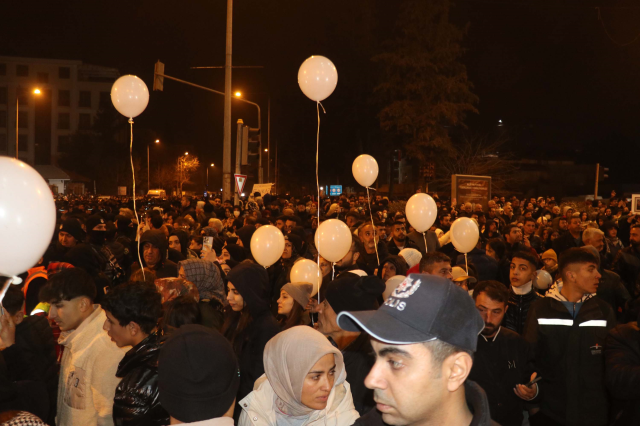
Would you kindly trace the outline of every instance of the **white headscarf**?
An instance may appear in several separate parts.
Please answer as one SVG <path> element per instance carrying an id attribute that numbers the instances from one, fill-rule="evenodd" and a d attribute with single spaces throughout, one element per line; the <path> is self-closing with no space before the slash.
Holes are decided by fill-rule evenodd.
<path id="1" fill-rule="evenodd" d="M 334 354 L 336 367 L 334 384 L 331 392 L 333 393 L 337 386 L 343 383 L 346 378 L 343 357 L 340 351 L 331 345 L 326 337 L 319 332 L 308 326 L 296 326 L 278 334 L 269 341 L 265 348 L 263 358 L 265 373 L 269 382 L 277 397 L 275 402 L 278 409 L 284 414 L 297 417 L 309 415 L 316 410 L 308 407 L 301 402 L 302 390 L 305 378 L 311 369 L 319 359 L 328 354 Z"/>

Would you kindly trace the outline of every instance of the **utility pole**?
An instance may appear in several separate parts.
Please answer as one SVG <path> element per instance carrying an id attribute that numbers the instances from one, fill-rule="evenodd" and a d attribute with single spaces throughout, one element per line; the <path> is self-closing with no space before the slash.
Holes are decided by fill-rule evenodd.
<path id="1" fill-rule="evenodd" d="M 235 174 L 241 174 L 241 159 L 242 153 L 241 153 L 243 133 L 243 128 L 244 124 L 242 119 L 238 119 L 237 124 L 237 134 L 236 151 Z M 238 192 L 235 187 L 235 178 L 234 181 L 234 205 L 239 205 L 239 196 Z"/>
<path id="2" fill-rule="evenodd" d="M 271 153 L 270 142 L 270 95 L 268 98 L 268 108 L 267 135 L 267 176 L 268 174 L 267 181 L 269 183 L 271 183 L 270 178 L 270 157 Z"/>
<path id="3" fill-rule="evenodd" d="M 594 201 L 597 200 L 598 194 L 598 187 L 599 181 L 600 167 L 599 163 L 597 163 L 596 168 L 595 188 L 594 197 Z"/>
<path id="4" fill-rule="evenodd" d="M 231 193 L 231 110 L 232 84 L 231 80 L 232 76 L 232 32 L 233 0 L 227 0 L 227 14 L 226 37 L 225 75 L 224 124 L 223 159 L 223 200 L 230 199 Z"/>

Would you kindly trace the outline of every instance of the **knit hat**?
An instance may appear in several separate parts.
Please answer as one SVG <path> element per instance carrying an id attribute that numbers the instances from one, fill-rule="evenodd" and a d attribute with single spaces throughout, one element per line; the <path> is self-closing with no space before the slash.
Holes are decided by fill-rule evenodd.
<path id="1" fill-rule="evenodd" d="M 303 246 L 303 240 L 298 235 L 290 233 L 285 236 L 284 239 L 289 241 L 295 249 L 297 254 L 301 254 Z"/>
<path id="2" fill-rule="evenodd" d="M 410 268 L 414 266 L 420 262 L 422 255 L 418 250 L 411 248 L 405 248 L 399 252 L 399 255 L 402 256 L 409 267 Z"/>
<path id="3" fill-rule="evenodd" d="M 182 422 L 191 423 L 221 417 L 227 412 L 234 402 L 240 383 L 238 363 L 230 343 L 218 332 L 202 325 L 189 324 L 182 326 L 171 334 L 160 350 L 158 365 L 158 385 L 161 404 L 171 416 Z"/>
<path id="4" fill-rule="evenodd" d="M 95 214 L 88 217 L 85 224 L 85 227 L 88 233 L 89 232 L 94 229 L 93 228 L 97 226 L 105 223 L 104 219 L 99 215 Z"/>
<path id="5" fill-rule="evenodd" d="M 542 254 L 541 259 L 541 260 L 548 259 L 552 259 L 557 262 L 558 260 L 556 252 L 552 249 L 549 249 Z"/>
<path id="6" fill-rule="evenodd" d="M 60 227 L 60 231 L 65 232 L 69 234 L 77 240 L 78 243 L 84 240 L 84 236 L 85 234 L 80 224 L 77 219 L 73 218 L 69 218 L 64 221 Z"/>
<path id="7" fill-rule="evenodd" d="M 337 314 L 343 311 L 360 311 L 378 309 L 378 300 L 385 289 L 385 284 L 379 277 L 371 276 L 361 277 L 351 273 L 339 275 L 340 276 L 326 285 L 326 299 Z"/>
<path id="8" fill-rule="evenodd" d="M 297 302 L 304 308 L 306 307 L 309 302 L 313 289 L 313 285 L 309 283 L 288 283 L 283 286 L 281 290 L 285 291 Z"/>

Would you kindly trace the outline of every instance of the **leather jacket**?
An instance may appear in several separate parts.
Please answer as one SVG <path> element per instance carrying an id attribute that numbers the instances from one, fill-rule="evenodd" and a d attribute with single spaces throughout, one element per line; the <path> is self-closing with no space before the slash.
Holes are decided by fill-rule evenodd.
<path id="1" fill-rule="evenodd" d="M 159 426 L 169 424 L 169 415 L 160 405 L 158 385 L 158 359 L 160 348 L 163 342 L 161 332 L 154 332 L 130 350 L 129 350 L 119 364 L 116 376 L 122 379 L 116 389 L 114 400 L 113 417 L 115 426 L 136 426 L 140 425 Z"/>

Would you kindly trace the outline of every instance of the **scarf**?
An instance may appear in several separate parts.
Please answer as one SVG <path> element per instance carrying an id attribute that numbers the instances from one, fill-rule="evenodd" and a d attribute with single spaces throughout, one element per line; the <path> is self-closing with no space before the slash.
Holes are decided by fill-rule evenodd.
<path id="1" fill-rule="evenodd" d="M 336 367 L 334 384 L 331 393 L 335 392 L 336 387 L 344 382 L 346 378 L 346 373 L 342 353 L 330 344 L 327 338 L 319 332 L 308 326 L 296 326 L 278 334 L 269 341 L 265 348 L 263 358 L 266 376 L 277 397 L 275 403 L 277 409 L 287 416 L 298 417 L 302 421 L 312 414 L 315 410 L 304 405 L 301 401 L 303 383 L 310 370 L 319 359 L 328 354 L 334 354 Z"/>

